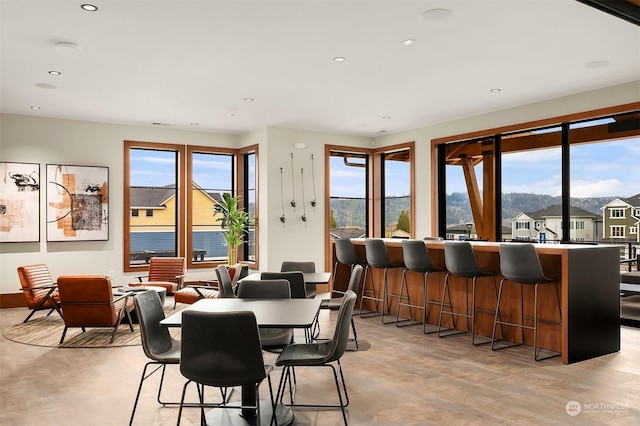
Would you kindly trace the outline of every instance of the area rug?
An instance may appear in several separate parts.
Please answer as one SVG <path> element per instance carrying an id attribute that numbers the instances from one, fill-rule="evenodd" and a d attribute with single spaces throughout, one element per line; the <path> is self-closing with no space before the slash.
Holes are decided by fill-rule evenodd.
<path id="1" fill-rule="evenodd" d="M 38 346 L 66 348 L 101 348 L 141 345 L 139 325 L 134 323 L 132 333 L 128 324 L 120 324 L 113 342 L 109 344 L 113 328 L 86 328 L 84 333 L 78 328 L 69 328 L 63 343 L 59 343 L 64 327 L 64 321 L 55 313 L 48 316 L 39 316 L 31 319 L 27 322 L 8 326 L 3 332 L 4 337 L 14 342 Z M 175 311 L 171 308 L 164 307 L 167 315 L 179 311 L 180 307 Z M 171 330 L 172 334 L 179 333 L 179 329 Z"/>

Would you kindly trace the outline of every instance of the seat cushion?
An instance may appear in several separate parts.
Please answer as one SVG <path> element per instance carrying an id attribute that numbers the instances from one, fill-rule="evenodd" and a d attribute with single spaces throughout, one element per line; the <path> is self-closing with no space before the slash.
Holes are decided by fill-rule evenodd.
<path id="1" fill-rule="evenodd" d="M 174 293 L 174 299 L 175 303 L 179 303 L 192 304 L 201 298 L 197 291 L 191 287 L 186 287 L 179 290 Z M 205 298 L 219 298 L 220 296 L 219 292 L 214 289 L 210 289 L 199 287 L 199 291 L 203 294 Z"/>

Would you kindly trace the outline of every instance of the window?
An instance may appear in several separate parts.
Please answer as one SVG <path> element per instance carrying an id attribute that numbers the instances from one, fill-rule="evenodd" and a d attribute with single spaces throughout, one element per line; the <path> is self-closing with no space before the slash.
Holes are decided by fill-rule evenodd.
<path id="1" fill-rule="evenodd" d="M 517 221 L 516 224 L 516 229 L 530 229 L 530 222 L 526 221 Z"/>
<path id="2" fill-rule="evenodd" d="M 328 173 L 329 177 L 329 226 L 331 238 L 346 237 L 356 238 L 361 237 L 369 236 L 369 156 L 368 151 L 346 151 L 335 148 L 329 147 L 329 167 Z"/>
<path id="3" fill-rule="evenodd" d="M 634 234 L 634 235 L 638 233 L 638 228 L 634 226 L 633 226 L 629 228 L 629 234 Z"/>
<path id="4" fill-rule="evenodd" d="M 621 208 L 614 208 L 610 209 L 610 218 L 625 218 L 625 209 Z"/>
<path id="5" fill-rule="evenodd" d="M 381 216 L 383 219 L 381 235 L 388 238 L 393 237 L 410 237 L 411 233 L 411 224 L 412 210 L 411 206 L 412 182 L 412 157 L 410 149 L 403 149 L 398 151 L 386 152 L 380 154 L 382 183 L 380 186 L 382 190 Z"/>
<path id="6" fill-rule="evenodd" d="M 125 210 L 131 214 L 125 214 L 125 271 L 135 271 L 146 266 L 146 257 L 150 252 L 162 255 L 185 256 L 189 268 L 211 267 L 227 261 L 227 250 L 221 227 L 214 215 L 215 200 L 225 192 L 240 196 L 242 206 L 255 214 L 255 190 L 257 183 L 255 172 L 256 146 L 240 150 L 125 141 Z M 248 243 L 239 252 L 239 260 L 256 262 L 255 229 L 249 229 L 246 239 Z M 139 217 L 139 209 L 145 209 L 145 218 Z M 251 177 L 239 176 L 239 170 Z M 254 201 L 243 200 L 245 195 Z M 249 157 L 253 157 L 253 161 L 245 161 Z"/>
<path id="7" fill-rule="evenodd" d="M 611 237 L 625 237 L 625 226 L 621 225 L 614 225 L 610 227 L 611 231 Z"/>
<path id="8" fill-rule="evenodd" d="M 603 212 L 602 208 L 618 198 L 633 205 L 630 198 L 638 193 L 637 184 L 630 171 L 635 169 L 640 161 L 640 131 L 637 125 L 638 111 L 631 111 L 628 104 L 590 112 L 592 118 L 585 120 L 586 113 L 467 134 L 458 139 L 454 136 L 433 140 L 432 156 L 437 157 L 437 170 L 432 173 L 438 192 L 438 228 L 443 229 L 442 218 L 450 225 L 450 212 L 457 214 L 465 209 L 450 204 L 450 167 L 461 166 L 457 176 L 464 176 L 463 185 L 474 220 L 482 219 L 482 223 L 475 223 L 479 238 L 499 239 L 503 237 L 501 229 L 509 229 L 509 220 L 521 212 L 544 214 L 548 218 L 545 225 L 548 241 L 567 241 L 579 238 L 585 241 L 597 241 L 603 236 L 607 239 L 611 224 L 607 221 L 627 218 L 625 209 L 618 205 Z M 593 218 L 576 222 L 575 216 L 586 217 L 593 213 Z M 578 236 L 570 232 L 571 228 L 580 231 Z M 485 183 L 480 183 L 476 176 L 481 176 Z M 482 173 L 474 172 L 481 165 Z M 441 206 L 446 203 L 446 214 Z M 446 188 L 441 183 L 446 179 Z"/>
<path id="9" fill-rule="evenodd" d="M 164 144 L 142 143 L 125 141 L 125 186 L 124 190 L 125 206 L 124 243 L 125 271 L 132 271 L 139 267 L 145 267 L 149 253 L 167 256 L 183 256 L 184 252 L 180 243 L 182 231 L 180 218 L 181 194 L 177 189 L 183 187 L 180 164 L 184 156 L 184 147 Z M 145 217 L 132 213 L 141 209 L 146 211 Z M 154 211 L 150 208 L 157 209 L 157 214 L 149 216 L 148 211 Z"/>

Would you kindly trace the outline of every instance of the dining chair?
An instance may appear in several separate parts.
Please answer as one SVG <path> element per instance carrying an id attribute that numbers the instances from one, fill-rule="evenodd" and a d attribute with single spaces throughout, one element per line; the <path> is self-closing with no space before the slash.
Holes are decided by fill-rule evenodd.
<path id="1" fill-rule="evenodd" d="M 215 268 L 215 272 L 217 279 L 218 285 L 218 289 L 220 293 L 220 297 L 225 298 L 231 298 L 236 297 L 234 290 L 234 284 L 231 277 L 230 278 L 229 269 L 225 266 L 221 265 Z"/>
<path id="2" fill-rule="evenodd" d="M 305 273 L 315 273 L 316 269 L 315 262 L 311 261 L 282 261 L 280 272 L 288 272 L 299 271 Z M 307 298 L 314 298 L 317 293 L 317 285 L 314 283 L 305 283 L 306 295 Z"/>
<path id="3" fill-rule="evenodd" d="M 133 299 L 140 327 L 141 342 L 144 353 L 150 361 L 145 364 L 141 376 L 132 411 L 129 424 L 132 425 L 140 394 L 144 381 L 160 369 L 161 374 L 157 398 L 158 403 L 163 405 L 178 405 L 180 402 L 166 402 L 161 400 L 161 393 L 167 365 L 178 365 L 180 361 L 180 341 L 173 338 L 170 334 L 168 328 L 160 325 L 160 321 L 166 317 L 158 293 L 151 290 L 138 293 Z M 150 366 L 156 366 L 148 375 L 147 371 Z"/>
<path id="4" fill-rule="evenodd" d="M 260 276 L 260 280 L 268 280 L 283 279 L 287 280 L 290 284 L 291 294 L 291 298 L 307 298 L 306 286 L 303 273 L 299 271 L 291 271 L 287 272 L 262 272 Z"/>
<path id="5" fill-rule="evenodd" d="M 273 370 L 273 365 L 265 365 L 255 315 L 250 311 L 220 312 L 205 312 L 189 310 L 183 312 L 182 317 L 180 372 L 187 380 L 183 387 L 177 423 L 179 425 L 181 420 L 183 407 L 199 407 L 201 414 L 201 424 L 206 424 L 204 408 L 244 410 L 243 412 L 256 410 L 255 423 L 261 425 L 260 393 L 259 388 L 264 379 L 268 381 L 272 411 L 272 423 L 275 419 L 276 409 L 270 374 Z M 226 400 L 221 403 L 207 403 L 204 399 L 204 386 L 223 388 L 243 386 L 243 402 L 230 404 Z M 192 382 L 196 383 L 199 397 L 199 403 L 184 403 L 187 387 Z M 252 395 L 244 395 L 251 390 Z"/>
<path id="6" fill-rule="evenodd" d="M 349 398 L 340 361 L 346 350 L 349 339 L 349 330 L 350 322 L 357 297 L 353 291 L 348 290 L 343 297 L 336 321 L 335 329 L 332 338 L 326 341 L 310 343 L 291 344 L 284 348 L 278 357 L 275 364 L 284 367 L 279 384 L 275 402 L 283 402 L 284 394 L 288 382 L 290 391 L 290 407 L 315 408 L 319 409 L 340 408 L 345 425 L 347 424 L 346 408 L 349 404 Z M 327 367 L 332 369 L 339 401 L 339 405 L 311 404 L 299 404 L 295 402 L 295 395 L 292 389 L 291 383 L 294 378 L 294 367 Z M 337 364 L 337 369 L 333 364 Z"/>
<path id="7" fill-rule="evenodd" d="M 560 297 L 557 280 L 545 276 L 535 246 L 530 243 L 521 243 L 517 244 L 500 244 L 499 248 L 500 258 L 500 270 L 504 278 L 500 282 L 496 310 L 491 342 L 493 351 L 524 344 L 524 330 L 533 330 L 534 361 L 539 361 L 561 355 L 560 353 L 555 352 L 545 357 L 539 357 L 538 336 L 538 324 L 542 322 L 554 325 L 560 326 L 562 321 L 562 314 Z M 500 313 L 500 302 L 502 298 L 504 285 L 507 280 L 518 285 L 520 292 L 520 322 L 516 323 L 502 320 Z M 554 285 L 558 310 L 560 321 L 542 320 L 538 318 L 539 292 L 539 285 Z M 499 324 L 519 328 L 522 333 L 520 342 L 504 345 L 499 347 L 495 347 L 496 337 L 496 328 Z M 524 302 L 524 290 L 525 286 L 533 286 L 534 292 L 533 318 L 525 317 Z M 525 321 L 532 321 L 533 325 L 525 325 Z"/>
<path id="8" fill-rule="evenodd" d="M 284 279 L 274 280 L 249 280 L 245 279 L 238 284 L 238 298 L 253 299 L 287 299 L 291 298 L 290 286 L 288 281 Z M 294 340 L 294 330 L 290 328 L 260 328 L 259 333 L 263 349 L 269 351 L 279 351 Z"/>
<path id="9" fill-rule="evenodd" d="M 351 291 L 358 295 L 359 284 L 362 277 L 363 269 L 362 265 L 357 264 L 352 268 L 347 291 Z M 338 311 L 342 304 L 344 296 L 327 299 L 323 299 L 320 305 L 320 309 L 326 309 L 332 311 Z M 355 323 L 352 316 L 350 321 L 353 334 L 353 338 L 352 340 L 355 344 L 355 351 L 359 349 Z"/>
<path id="10" fill-rule="evenodd" d="M 57 285 L 53 280 L 46 264 L 34 264 L 30 265 L 19 266 L 17 269 L 22 291 L 24 295 L 27 306 L 31 311 L 22 323 L 26 323 L 37 311 L 49 309 L 47 316 L 56 310 L 61 317 L 62 315 L 59 305 L 59 295 Z"/>

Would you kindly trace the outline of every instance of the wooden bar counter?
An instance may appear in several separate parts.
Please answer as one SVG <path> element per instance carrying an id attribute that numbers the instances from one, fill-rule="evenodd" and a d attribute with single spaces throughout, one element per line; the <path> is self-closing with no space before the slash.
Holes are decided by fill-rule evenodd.
<path id="1" fill-rule="evenodd" d="M 620 339 L 619 250 L 618 246 L 566 244 L 535 244 L 546 276 L 557 279 L 561 298 L 562 317 L 558 311 L 555 290 L 552 285 L 539 286 L 539 319 L 550 321 L 561 321 L 561 326 L 539 323 L 538 346 L 561 353 L 563 363 L 568 364 L 620 351 Z M 490 277 L 484 277 L 477 280 L 476 301 L 477 309 L 495 312 L 497 286 L 501 278 L 500 274 L 495 281 Z M 519 322 L 520 310 L 519 286 L 507 281 L 503 290 L 501 305 L 501 316 L 504 321 Z M 499 273 L 499 243 L 473 241 L 472 245 L 482 269 Z M 465 279 L 450 276 L 451 295 L 455 311 L 463 312 L 465 308 Z M 442 298 L 444 276 L 443 272 L 429 274 L 428 299 L 439 302 Z M 407 272 L 412 305 L 422 300 L 422 274 Z M 476 316 L 477 334 L 491 337 L 494 319 L 494 314 L 479 312 Z M 444 245 L 442 241 L 425 241 L 433 264 L 444 269 Z M 402 262 L 402 239 L 384 239 L 391 260 Z M 402 269 L 389 270 L 389 293 L 399 294 Z M 524 285 L 525 317 L 533 317 L 533 285 Z M 349 267 L 340 264 L 336 273 L 336 289 L 343 290 L 348 283 Z M 521 329 L 504 326 L 504 339 L 510 341 L 518 341 Z M 428 323 L 438 325 L 439 305 L 429 304 Z M 364 239 L 353 239 L 356 250 L 361 259 L 365 259 Z M 377 291 L 381 294 L 382 270 L 374 270 Z M 534 332 L 527 330 L 525 334 L 525 344 L 532 345 Z M 465 319 L 457 317 L 456 328 L 466 329 Z M 391 314 L 396 315 L 397 298 L 391 298 Z M 443 316 L 443 327 L 451 327 L 450 316 Z M 414 319 L 421 321 L 422 311 L 413 310 Z M 409 316 L 407 307 L 401 310 L 401 317 Z M 365 309 L 373 309 L 374 305 L 369 301 L 365 305 Z M 432 334 L 424 338 L 437 338 Z"/>

